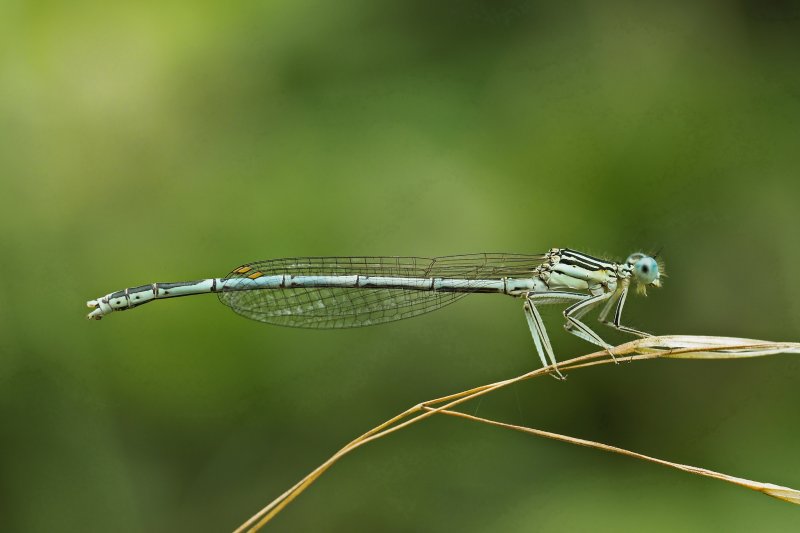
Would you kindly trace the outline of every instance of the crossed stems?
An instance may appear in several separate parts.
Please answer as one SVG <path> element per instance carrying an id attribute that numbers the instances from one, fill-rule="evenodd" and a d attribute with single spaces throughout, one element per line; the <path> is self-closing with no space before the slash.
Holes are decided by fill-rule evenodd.
<path id="1" fill-rule="evenodd" d="M 579 445 L 604 450 L 652 462 L 702 476 L 714 478 L 748 488 L 796 504 L 800 504 L 800 491 L 786 487 L 739 478 L 701 468 L 671 462 L 609 445 L 487 419 L 451 410 L 455 406 L 510 385 L 544 375 L 617 362 L 622 355 L 626 361 L 632 361 L 662 358 L 692 358 L 692 354 L 698 354 L 697 358 L 710 358 L 701 354 L 715 353 L 745 356 L 766 355 L 775 353 L 800 351 L 800 345 L 792 343 L 774 343 L 762 341 L 753 341 L 747 344 L 724 344 L 725 338 L 699 337 L 671 337 L 642 338 L 617 346 L 613 351 L 617 359 L 604 350 L 571 359 L 559 364 L 557 368 L 553 365 L 535 370 L 516 377 L 481 386 L 421 403 L 414 406 L 370 430 L 349 443 L 237 528 L 235 532 L 258 531 L 279 513 L 343 456 L 364 445 L 437 414 L 453 416 Z M 705 346 L 699 346 L 696 339 L 709 339 L 715 341 Z M 670 343 L 679 339 L 690 347 L 680 346 L 681 342 L 675 342 L 680 347 L 670 347 Z M 729 339 L 733 341 L 744 341 L 744 339 Z"/>

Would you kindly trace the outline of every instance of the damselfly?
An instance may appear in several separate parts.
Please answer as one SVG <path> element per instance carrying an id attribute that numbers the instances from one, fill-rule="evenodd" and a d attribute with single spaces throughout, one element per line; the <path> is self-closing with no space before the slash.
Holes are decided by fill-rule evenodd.
<path id="1" fill-rule="evenodd" d="M 97 320 L 114 311 L 127 310 L 158 299 L 217 292 L 220 301 L 247 318 L 278 325 L 311 328 L 336 328 L 359 327 L 403 319 L 429 312 L 451 303 L 470 293 L 496 293 L 524 299 L 524 311 L 538 355 L 545 367 L 551 362 L 557 375 L 562 377 L 538 307 L 549 304 L 569 304 L 563 312 L 566 331 L 611 351 L 612 347 L 580 319 L 599 304 L 605 303 L 599 315 L 600 321 L 620 331 L 643 337 L 648 334 L 621 324 L 621 315 L 631 282 L 635 281 L 640 291 L 645 292 L 647 286 L 659 287 L 662 269 L 654 258 L 642 253 L 633 253 L 622 263 L 611 262 L 569 249 L 555 248 L 544 254 L 531 255 L 487 253 L 431 258 L 409 257 L 313 257 L 280 259 L 249 263 L 237 268 L 225 277 L 175 283 L 157 283 L 124 289 L 87 302 L 92 311 L 87 318 Z M 613 320 L 606 320 L 614 308 Z"/>

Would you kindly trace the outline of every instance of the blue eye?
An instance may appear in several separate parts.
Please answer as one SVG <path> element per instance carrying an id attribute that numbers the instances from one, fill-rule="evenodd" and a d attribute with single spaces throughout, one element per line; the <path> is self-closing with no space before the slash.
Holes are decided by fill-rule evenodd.
<path id="1" fill-rule="evenodd" d="M 645 257 L 636 262 L 635 269 L 635 273 L 638 281 L 644 284 L 650 284 L 659 277 L 659 272 L 658 265 L 654 259 L 650 257 Z"/>

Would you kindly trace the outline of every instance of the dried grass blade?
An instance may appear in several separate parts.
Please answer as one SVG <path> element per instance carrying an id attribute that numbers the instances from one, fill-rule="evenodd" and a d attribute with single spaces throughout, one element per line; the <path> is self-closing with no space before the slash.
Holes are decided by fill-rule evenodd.
<path id="1" fill-rule="evenodd" d="M 792 503 L 800 505 L 800 491 L 791 488 L 769 483 L 764 483 L 728 475 L 703 468 L 671 462 L 621 448 L 593 441 L 568 436 L 528 427 L 509 424 L 456 411 L 446 410 L 439 410 L 439 414 L 449 415 L 495 426 L 535 435 L 551 439 L 628 456 L 677 469 L 682 471 L 731 483 Z"/>

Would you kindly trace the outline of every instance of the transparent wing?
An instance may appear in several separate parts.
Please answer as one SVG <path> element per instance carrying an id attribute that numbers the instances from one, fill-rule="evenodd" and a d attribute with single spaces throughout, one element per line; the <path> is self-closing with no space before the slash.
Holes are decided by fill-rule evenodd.
<path id="1" fill-rule="evenodd" d="M 468 294 L 464 292 L 429 291 L 394 288 L 352 288 L 332 287 L 263 289 L 236 291 L 234 283 L 226 283 L 227 290 L 219 293 L 220 300 L 239 314 L 251 319 L 286 326 L 313 328 L 341 328 L 365 326 L 403 319 L 429 312 L 447 305 Z M 225 279 L 242 279 L 256 271 L 268 275 L 349 275 L 456 279 L 468 286 L 471 280 L 510 277 L 530 277 L 531 273 L 544 259 L 544 255 L 529 255 L 490 253 L 475 254 L 434 258 L 406 257 L 315 257 L 279 259 L 249 263 L 247 273 L 238 273 L 239 267 L 228 275 Z"/>

